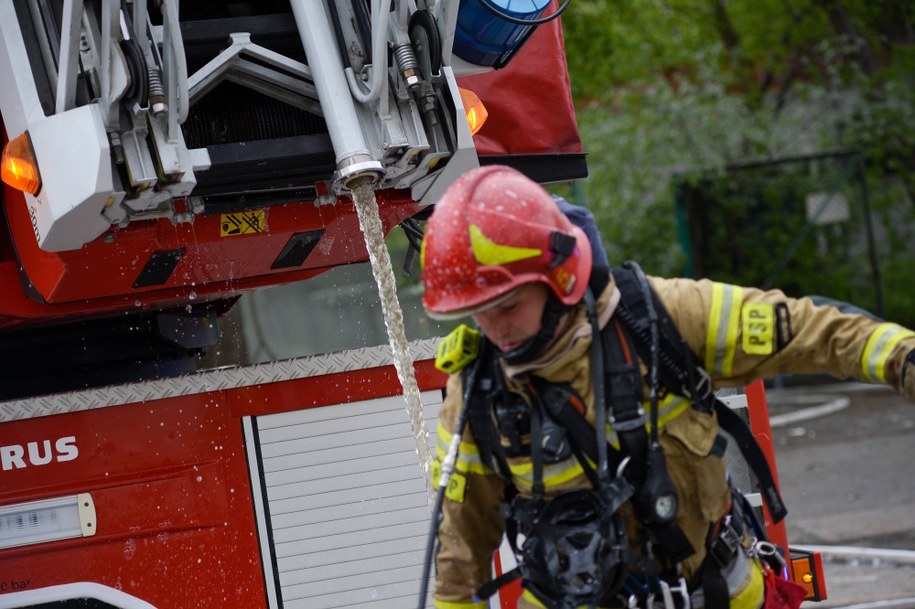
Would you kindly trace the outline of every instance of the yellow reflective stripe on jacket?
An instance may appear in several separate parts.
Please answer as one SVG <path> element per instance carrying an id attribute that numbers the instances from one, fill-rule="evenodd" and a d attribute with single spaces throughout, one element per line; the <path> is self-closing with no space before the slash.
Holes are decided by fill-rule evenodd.
<path id="1" fill-rule="evenodd" d="M 673 394 L 667 394 L 659 403 L 658 423 L 660 428 L 681 414 L 691 406 L 691 402 L 687 399 L 681 396 Z M 646 411 L 650 411 L 650 406 L 646 404 Z M 649 422 L 645 427 L 650 429 L 650 418 Z"/>
<path id="2" fill-rule="evenodd" d="M 536 607 L 545 608 L 545 605 L 538 600 L 528 589 L 522 589 L 521 599 L 526 602 Z"/>
<path id="3" fill-rule="evenodd" d="M 434 599 L 434 607 L 437 609 L 487 609 L 489 605 L 488 601 L 466 602 L 451 602 Z"/>
<path id="4" fill-rule="evenodd" d="M 491 467 L 484 464 L 480 456 L 478 448 L 475 444 L 462 441 L 459 447 L 459 452 L 455 466 L 455 470 L 463 473 L 490 474 L 494 473 Z M 446 430 L 440 423 L 437 428 L 436 456 L 439 462 L 443 461 L 448 451 L 453 435 Z"/>
<path id="5" fill-rule="evenodd" d="M 682 413 L 691 406 L 691 402 L 687 399 L 675 394 L 669 393 L 659 401 L 659 409 L 658 420 L 659 428 L 664 426 Z M 608 441 L 614 448 L 619 449 L 619 438 L 609 422 L 606 428 L 607 429 Z M 643 402 L 643 408 L 646 413 L 646 430 L 650 431 L 651 426 L 650 421 L 650 402 Z"/>
<path id="6" fill-rule="evenodd" d="M 878 326 L 868 338 L 862 357 L 862 368 L 864 376 L 869 380 L 874 381 L 885 382 L 885 366 L 888 359 L 899 342 L 904 339 L 915 336 L 915 332 L 892 323 L 883 323 Z"/>
<path id="7" fill-rule="evenodd" d="M 552 464 L 545 464 L 543 470 L 543 482 L 546 487 L 557 486 L 584 474 L 583 468 L 575 457 L 571 457 L 560 462 Z M 668 394 L 659 403 L 659 412 L 658 423 L 661 428 L 683 412 L 692 405 L 689 400 L 678 395 Z M 533 484 L 533 465 L 530 459 L 513 463 L 509 461 L 509 468 L 516 482 L 530 488 Z M 608 442 L 615 448 L 619 450 L 619 442 L 617 434 L 608 422 L 607 429 Z M 646 430 L 650 430 L 650 417 L 646 417 Z M 646 412 L 650 412 L 650 406 L 647 402 L 645 406 Z M 588 459 L 592 467 L 597 466 Z"/>
<path id="8" fill-rule="evenodd" d="M 552 464 L 544 464 L 543 471 L 543 483 L 545 487 L 557 486 L 584 474 L 584 469 L 574 456 Z M 529 459 L 515 463 L 509 462 L 509 468 L 515 482 L 528 488 L 533 488 L 533 463 Z"/>
<path id="9" fill-rule="evenodd" d="M 737 344 L 737 340 L 740 311 L 742 304 L 742 288 L 728 284 L 713 283 L 712 298 L 706 341 L 705 368 L 714 377 L 727 377 L 731 375 Z"/>

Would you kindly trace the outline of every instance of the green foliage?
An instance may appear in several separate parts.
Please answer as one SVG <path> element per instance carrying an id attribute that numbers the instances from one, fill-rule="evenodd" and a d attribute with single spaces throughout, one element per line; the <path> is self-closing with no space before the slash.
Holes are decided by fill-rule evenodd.
<path id="1" fill-rule="evenodd" d="M 683 217 L 678 221 L 673 204 L 675 185 L 684 184 L 714 211 L 707 224 L 718 271 L 736 281 L 760 285 L 776 270 L 754 265 L 754 260 L 774 265 L 794 246 L 795 254 L 775 280 L 788 291 L 825 294 L 874 309 L 879 298 L 867 260 L 863 223 L 863 190 L 851 181 L 843 186 L 855 215 L 846 226 L 815 227 L 795 247 L 793 240 L 804 225 L 803 200 L 809 192 L 825 191 L 840 172 L 836 165 L 813 175 L 809 164 L 785 165 L 774 171 L 734 172 L 734 164 L 751 159 L 781 159 L 835 150 L 861 150 L 867 157 L 867 183 L 878 245 L 877 257 L 888 317 L 915 325 L 915 287 L 904 275 L 911 272 L 915 231 L 915 23 L 915 13 L 903 3 L 825 0 L 627 0 L 575 0 L 563 17 L 571 79 L 590 173 L 577 199 L 595 212 L 612 262 L 635 258 L 651 273 L 681 275 L 695 253 L 682 250 L 677 235 L 687 228 Z M 736 238 L 736 227 L 752 231 L 751 238 Z"/>

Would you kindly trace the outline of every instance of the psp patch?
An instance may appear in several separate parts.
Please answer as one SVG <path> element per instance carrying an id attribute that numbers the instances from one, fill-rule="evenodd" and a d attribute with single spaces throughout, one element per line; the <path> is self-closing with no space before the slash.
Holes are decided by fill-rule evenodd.
<path id="1" fill-rule="evenodd" d="M 466 476 L 453 471 L 444 495 L 455 502 L 463 503 L 466 491 Z M 430 477 L 433 488 L 437 489 L 440 485 L 441 471 L 441 465 L 439 461 L 434 460 L 431 465 Z"/>
<path id="2" fill-rule="evenodd" d="M 465 497 L 467 480 L 465 476 L 456 472 L 450 477 L 445 493 L 446 497 L 456 502 L 463 503 Z"/>
<path id="3" fill-rule="evenodd" d="M 774 305 L 767 303 L 745 303 L 741 309 L 742 329 L 741 347 L 744 352 L 750 355 L 771 355 L 774 351 L 775 319 Z"/>

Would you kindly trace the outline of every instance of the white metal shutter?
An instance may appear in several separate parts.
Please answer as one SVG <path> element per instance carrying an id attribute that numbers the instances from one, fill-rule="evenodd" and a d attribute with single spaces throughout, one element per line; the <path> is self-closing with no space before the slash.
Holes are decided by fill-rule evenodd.
<path id="1" fill-rule="evenodd" d="M 288 609 L 372 608 L 377 609 L 416 607 L 431 513 L 428 496 L 403 396 L 390 397 L 257 417 L 249 426 L 249 438 L 257 441 L 261 472 L 256 472 L 256 459 L 252 459 L 252 478 L 255 490 L 261 489 L 259 517 L 268 577 L 276 582 L 275 590 L 269 590 L 271 605 Z M 442 391 L 422 393 L 427 429 L 433 442 Z M 426 605 L 432 607 L 430 593 Z"/>

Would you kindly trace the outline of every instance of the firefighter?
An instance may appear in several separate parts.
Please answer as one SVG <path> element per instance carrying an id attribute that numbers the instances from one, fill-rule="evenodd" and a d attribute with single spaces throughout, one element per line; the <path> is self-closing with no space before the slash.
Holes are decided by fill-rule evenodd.
<path id="1" fill-rule="evenodd" d="M 763 604 L 765 563 L 752 544 L 759 536 L 734 517 L 740 505 L 727 479 L 716 413 L 700 408 L 673 388 L 652 386 L 649 360 L 635 357 L 638 400 L 648 407 L 667 470 L 658 474 L 675 488 L 674 541 L 655 533 L 638 489 L 616 477 L 616 522 L 595 514 L 588 497 L 575 493 L 596 486 L 594 473 L 601 465 L 568 448 L 575 439 L 537 405 L 546 395 L 576 403 L 591 427 L 605 418 L 594 403 L 599 381 L 592 369 L 593 345 L 616 320 L 621 294 L 615 278 L 604 272 L 596 285 L 593 279 L 604 268 L 601 253 L 541 186 L 509 167 L 489 166 L 468 171 L 447 190 L 429 218 L 422 249 L 423 306 L 432 318 L 446 319 L 473 318 L 486 344 L 472 381 L 466 370 L 450 375 L 437 429 L 438 460 L 442 459 L 458 429 L 466 401 L 486 401 L 487 416 L 463 428 L 454 474 L 443 502 L 436 560 L 435 606 L 441 609 L 467 609 L 487 606 L 480 589 L 492 592 L 491 559 L 505 532 L 523 532 L 521 555 L 523 592 L 519 608 L 642 605 L 664 600 L 668 606 L 721 607 L 721 581 L 726 587 L 725 607 L 757 609 Z M 898 325 L 788 297 L 778 290 L 765 291 L 709 281 L 648 277 L 647 282 L 714 388 L 741 387 L 756 379 L 791 373 L 828 373 L 836 377 L 885 383 L 915 402 L 915 333 Z M 494 428 L 495 446 L 483 446 L 481 426 Z M 622 435 L 607 421 L 608 441 L 618 448 Z M 734 539 L 735 529 L 739 543 L 721 544 L 727 533 Z M 593 500 L 606 507 L 608 491 Z"/>

